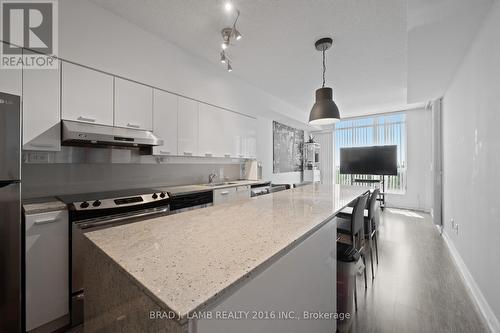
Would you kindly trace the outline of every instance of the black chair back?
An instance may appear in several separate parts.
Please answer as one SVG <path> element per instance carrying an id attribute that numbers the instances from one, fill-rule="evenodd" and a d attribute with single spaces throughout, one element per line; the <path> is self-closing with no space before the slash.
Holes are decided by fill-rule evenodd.
<path id="1" fill-rule="evenodd" d="M 371 194 L 369 201 L 368 210 L 368 217 L 370 221 L 372 220 L 375 214 L 376 204 L 380 193 L 380 189 L 375 189 Z"/>
<path id="2" fill-rule="evenodd" d="M 364 229 L 364 211 L 368 199 L 369 193 L 364 194 L 357 198 L 357 200 L 352 212 L 351 221 L 351 234 L 353 237 L 361 231 L 361 233 Z M 363 235 L 359 235 L 363 237 L 364 237 L 364 232 Z"/>

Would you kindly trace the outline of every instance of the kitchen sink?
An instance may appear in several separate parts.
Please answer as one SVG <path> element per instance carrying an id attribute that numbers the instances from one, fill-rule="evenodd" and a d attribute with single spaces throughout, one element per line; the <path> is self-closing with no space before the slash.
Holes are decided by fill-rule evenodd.
<path id="1" fill-rule="evenodd" d="M 235 185 L 239 183 L 233 182 L 215 182 L 217 183 L 213 183 L 203 184 L 206 186 L 214 187 L 218 186 L 231 185 Z"/>

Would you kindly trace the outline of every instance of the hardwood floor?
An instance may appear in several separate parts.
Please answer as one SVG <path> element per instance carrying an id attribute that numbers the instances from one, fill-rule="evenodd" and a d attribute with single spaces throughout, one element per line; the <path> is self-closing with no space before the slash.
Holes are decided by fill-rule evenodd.
<path id="1" fill-rule="evenodd" d="M 358 276 L 358 312 L 353 314 L 352 333 L 400 333 L 428 333 L 448 332 L 453 333 L 477 333 L 488 332 L 483 323 L 474 304 L 469 295 L 444 241 L 432 223 L 430 215 L 416 212 L 392 209 L 386 209 L 382 214 L 380 226 L 379 243 L 379 265 L 375 267 L 375 279 L 371 280 L 369 255 L 367 259 L 368 289 L 364 291 L 364 281 L 362 276 Z"/>

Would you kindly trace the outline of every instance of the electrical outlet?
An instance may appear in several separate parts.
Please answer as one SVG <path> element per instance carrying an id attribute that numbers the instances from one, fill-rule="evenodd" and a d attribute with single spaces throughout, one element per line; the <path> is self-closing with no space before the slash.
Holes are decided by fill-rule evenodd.
<path id="1" fill-rule="evenodd" d="M 28 153 L 28 161 L 31 163 L 48 163 L 49 161 L 49 154 L 44 152 L 32 152 Z"/>

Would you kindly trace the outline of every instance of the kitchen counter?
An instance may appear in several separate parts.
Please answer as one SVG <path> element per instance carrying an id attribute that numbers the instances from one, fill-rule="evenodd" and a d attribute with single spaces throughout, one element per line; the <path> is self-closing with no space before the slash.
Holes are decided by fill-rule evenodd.
<path id="1" fill-rule="evenodd" d="M 26 215 L 45 213 L 50 212 L 66 210 L 68 206 L 61 201 L 55 198 L 51 197 L 52 198 L 46 198 L 32 199 L 23 201 L 23 207 Z"/>
<path id="2" fill-rule="evenodd" d="M 145 293 L 162 309 L 175 312 L 179 323 L 185 322 L 189 314 L 205 308 L 236 288 L 270 265 L 332 219 L 334 215 L 367 189 L 363 187 L 312 184 L 298 188 L 240 201 L 174 215 L 165 216 L 87 233 L 89 244 L 103 254 L 116 269 L 125 274 L 134 285 Z"/>
<path id="3" fill-rule="evenodd" d="M 227 181 L 232 184 L 227 184 L 215 186 L 210 186 L 205 184 L 199 185 L 187 185 L 167 187 L 158 187 L 157 190 L 168 192 L 175 196 L 185 194 L 210 191 L 216 189 L 239 186 L 248 185 L 263 184 L 268 183 L 268 181 L 256 180 L 238 180 L 236 181 Z M 23 207 L 26 215 L 58 211 L 67 209 L 66 204 L 54 197 L 46 197 L 42 198 L 28 199 L 23 202 Z"/>

